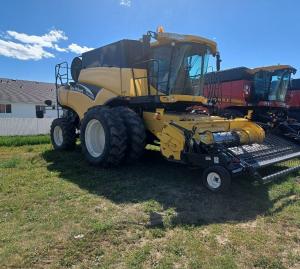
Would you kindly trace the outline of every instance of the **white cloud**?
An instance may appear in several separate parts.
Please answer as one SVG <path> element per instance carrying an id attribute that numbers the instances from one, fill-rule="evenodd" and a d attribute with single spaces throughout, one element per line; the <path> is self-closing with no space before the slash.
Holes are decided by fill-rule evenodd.
<path id="1" fill-rule="evenodd" d="M 0 55 L 17 59 L 22 60 L 39 60 L 43 58 L 52 58 L 55 56 L 51 53 L 46 51 L 40 46 L 36 45 L 22 44 L 10 41 L 0 40 Z"/>
<path id="2" fill-rule="evenodd" d="M 59 47 L 57 44 L 54 44 L 54 49 L 58 51 L 59 52 L 68 52 L 68 49 Z"/>
<path id="3" fill-rule="evenodd" d="M 36 35 L 29 35 L 25 33 L 21 33 L 14 31 L 8 30 L 5 34 L 1 33 L 0 36 L 0 55 L 17 59 L 22 60 L 40 60 L 44 58 L 52 58 L 56 56 L 51 52 L 49 50 L 60 52 L 71 52 L 79 54 L 92 49 L 88 47 L 79 45 L 74 43 L 65 48 L 59 46 L 58 43 L 62 41 L 68 40 L 68 38 L 64 32 L 60 30 L 52 30 L 45 34 L 40 36 Z"/>
<path id="4" fill-rule="evenodd" d="M 92 48 L 91 48 L 84 46 L 83 47 L 78 45 L 79 44 L 72 43 L 72 44 L 68 46 L 68 50 L 72 52 L 77 54 L 81 54 L 85 52 L 94 49 Z"/>
<path id="5" fill-rule="evenodd" d="M 68 39 L 63 31 L 59 30 L 51 30 L 50 32 L 41 36 L 31 35 L 26 34 L 24 33 L 20 33 L 13 31 L 7 31 L 7 34 L 12 37 L 16 40 L 26 44 L 31 44 L 38 45 L 42 47 L 44 47 L 53 48 L 55 43 L 59 42 L 61 40 L 66 40 Z"/>
<path id="6" fill-rule="evenodd" d="M 131 0 L 120 0 L 120 5 L 123 6 L 127 7 L 131 7 Z"/>

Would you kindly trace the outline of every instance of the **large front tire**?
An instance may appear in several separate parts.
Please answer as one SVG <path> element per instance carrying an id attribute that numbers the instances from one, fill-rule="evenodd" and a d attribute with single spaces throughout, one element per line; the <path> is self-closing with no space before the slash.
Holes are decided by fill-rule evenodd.
<path id="1" fill-rule="evenodd" d="M 75 125 L 71 122 L 64 118 L 58 118 L 52 121 L 50 132 L 51 141 L 54 148 L 54 149 L 59 150 L 69 150 L 74 148 L 75 147 L 76 139 L 76 130 Z"/>
<path id="2" fill-rule="evenodd" d="M 95 107 L 88 110 L 85 115 L 81 125 L 80 136 L 83 153 L 88 161 L 93 165 L 112 166 L 118 165 L 124 158 L 126 149 L 127 137 L 126 129 L 121 118 L 110 109 L 105 107 Z"/>
<path id="3" fill-rule="evenodd" d="M 125 107 L 117 107 L 113 109 L 122 119 L 125 125 L 127 133 L 128 141 L 127 139 L 126 161 L 130 163 L 131 163 L 139 159 L 142 155 L 144 151 L 146 143 L 145 141 L 146 139 L 146 133 L 144 125 L 142 118 L 137 115 L 134 111 L 129 108 Z"/>

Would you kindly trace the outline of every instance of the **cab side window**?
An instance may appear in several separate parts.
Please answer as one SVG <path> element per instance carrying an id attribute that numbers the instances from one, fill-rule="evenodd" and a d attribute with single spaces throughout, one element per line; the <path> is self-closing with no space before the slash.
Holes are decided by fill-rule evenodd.
<path id="1" fill-rule="evenodd" d="M 149 74 L 150 84 L 159 91 L 166 94 L 168 90 L 168 83 L 170 68 L 171 55 L 172 51 L 169 47 L 170 46 L 166 46 L 164 47 L 152 48 L 151 51 L 151 59 L 152 59 L 156 60 L 149 63 Z"/>

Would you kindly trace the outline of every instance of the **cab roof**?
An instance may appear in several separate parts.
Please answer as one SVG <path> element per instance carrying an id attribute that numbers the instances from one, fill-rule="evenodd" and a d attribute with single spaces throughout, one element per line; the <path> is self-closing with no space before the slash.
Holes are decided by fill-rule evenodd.
<path id="1" fill-rule="evenodd" d="M 254 68 L 251 69 L 251 73 L 255 74 L 256 73 L 260 71 L 271 71 L 269 72 L 280 70 L 289 69 L 294 72 L 298 71 L 293 67 L 289 65 L 273 65 L 271 66 L 266 66 Z"/>
<path id="2" fill-rule="evenodd" d="M 152 43 L 151 46 L 155 46 L 159 45 L 168 44 L 172 42 L 188 42 L 197 43 L 205 45 L 210 48 L 211 51 L 213 55 L 215 55 L 217 51 L 217 45 L 214 41 L 207 39 L 203 37 L 192 35 L 179 34 L 173 33 L 159 32 L 156 37 L 157 41 Z"/>

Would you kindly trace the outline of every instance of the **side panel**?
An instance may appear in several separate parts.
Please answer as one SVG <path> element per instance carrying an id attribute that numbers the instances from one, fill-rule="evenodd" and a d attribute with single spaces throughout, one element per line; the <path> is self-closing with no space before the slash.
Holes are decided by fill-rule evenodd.
<path id="1" fill-rule="evenodd" d="M 236 80 L 238 81 L 233 81 L 223 82 L 218 85 L 216 84 L 211 86 L 207 85 L 206 84 L 204 90 L 204 94 L 207 98 L 208 97 L 212 95 L 216 95 L 221 102 L 219 105 L 222 109 L 223 108 L 234 106 L 247 106 L 247 103 L 245 99 L 244 92 L 244 85 L 249 81 L 245 80 Z M 213 92 L 214 94 L 211 93 Z"/>
<path id="2" fill-rule="evenodd" d="M 244 86 L 247 81 L 245 80 L 240 80 L 238 81 L 232 81 L 230 86 L 231 88 L 231 96 L 230 103 L 234 106 L 245 106 L 247 105 L 244 94 Z"/>
<path id="3" fill-rule="evenodd" d="M 120 68 L 112 67 L 96 67 L 94 68 L 82 69 L 79 76 L 79 82 L 93 85 L 97 86 L 101 88 L 104 88 L 112 92 L 117 95 L 121 95 L 122 84 L 121 83 L 121 70 Z"/>
<path id="4" fill-rule="evenodd" d="M 90 107 L 104 104 L 109 100 L 113 98 L 117 97 L 117 95 L 105 89 L 103 89 L 99 92 L 94 100 L 83 94 L 79 92 L 72 90 L 65 89 L 61 87 L 58 92 L 59 92 L 59 103 L 63 106 L 68 107 L 75 111 L 78 115 L 80 119 L 82 119 L 84 115 L 84 114 Z"/>
<path id="5" fill-rule="evenodd" d="M 287 104 L 291 107 L 289 108 L 300 108 L 300 88 L 298 91 L 298 89 L 296 90 L 290 91 L 287 93 L 291 96 L 290 97 Z"/>
<path id="6" fill-rule="evenodd" d="M 119 96 L 143 96 L 148 95 L 148 90 L 146 74 L 146 70 L 142 69 L 135 69 L 127 68 L 105 67 L 95 67 L 81 70 L 79 77 L 79 82 L 94 85 L 99 87 L 104 88 Z M 133 78 L 135 78 L 135 84 Z"/>
<path id="7" fill-rule="evenodd" d="M 204 116 L 185 114 L 178 114 L 180 115 L 164 113 L 158 110 L 156 113 L 150 112 L 144 112 L 143 115 L 145 125 L 147 129 L 151 132 L 157 137 L 159 137 L 163 129 L 168 124 L 172 122 L 184 128 L 184 129 L 191 130 L 195 127 L 197 128 L 197 132 L 202 133 L 209 131 L 210 132 L 227 132 L 231 131 L 242 132 L 240 137 L 243 143 L 253 143 L 257 142 L 259 143 L 263 142 L 264 138 L 264 132 L 262 128 L 255 123 L 250 121 L 243 118 L 238 118 L 229 120 L 214 116 Z"/>
<path id="8" fill-rule="evenodd" d="M 144 96 L 148 95 L 147 73 L 145 69 L 136 69 L 122 68 L 121 71 L 122 77 L 121 75 L 122 81 L 122 95 L 124 96 L 128 96 L 132 97 L 137 96 Z"/>
<path id="9" fill-rule="evenodd" d="M 202 143 L 208 145 L 214 144 L 218 134 L 212 134 L 215 133 L 219 133 L 219 137 L 227 138 L 229 134 L 225 132 L 235 132 L 234 139 L 238 136 L 238 143 L 242 145 L 245 144 L 262 143 L 265 137 L 264 131 L 261 127 L 254 123 L 242 118 L 238 119 L 228 120 L 218 117 L 203 116 L 187 114 L 170 114 L 168 113 L 164 114 L 164 109 L 159 109 L 155 112 L 144 112 L 143 115 L 145 126 L 151 132 L 160 140 L 160 150 L 164 157 L 179 161 L 183 152 L 186 141 L 186 137 L 185 132 L 190 131 L 190 136 L 192 134 L 193 138 L 198 144 Z"/>

